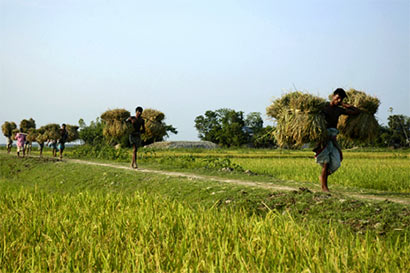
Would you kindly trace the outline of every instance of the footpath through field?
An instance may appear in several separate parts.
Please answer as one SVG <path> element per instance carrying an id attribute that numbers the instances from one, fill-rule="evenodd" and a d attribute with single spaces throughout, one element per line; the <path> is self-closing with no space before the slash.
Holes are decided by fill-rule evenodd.
<path id="1" fill-rule="evenodd" d="M 201 180 L 214 181 L 223 183 L 227 183 L 251 187 L 256 187 L 274 190 L 279 191 L 296 191 L 301 189 L 298 187 L 292 187 L 272 184 L 271 182 L 263 182 L 249 181 L 234 179 L 227 179 L 220 177 L 218 177 L 179 172 L 158 170 L 142 168 L 134 169 L 123 165 L 107 163 L 96 162 L 76 159 L 64 159 L 64 161 L 80 164 L 86 164 L 90 165 L 101 166 L 132 171 L 162 175 L 173 177 L 181 177 L 186 178 L 192 180 Z M 367 200 L 378 201 L 388 201 L 402 204 L 406 205 L 410 205 L 410 199 L 404 199 L 395 197 L 379 195 L 365 194 L 360 194 L 353 192 L 345 192 L 342 194 L 352 198 Z M 314 192 L 321 191 L 314 189 L 308 189 Z"/>

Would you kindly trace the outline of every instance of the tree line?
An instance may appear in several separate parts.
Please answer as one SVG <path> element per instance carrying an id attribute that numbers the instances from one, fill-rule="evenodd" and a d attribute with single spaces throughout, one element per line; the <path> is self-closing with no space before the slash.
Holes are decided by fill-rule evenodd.
<path id="1" fill-rule="evenodd" d="M 204 115 L 197 116 L 195 119 L 195 127 L 199 133 L 198 137 L 202 140 L 210 141 L 225 147 L 236 147 L 245 146 L 259 148 L 275 147 L 277 144 L 274 134 L 276 126 L 268 126 L 264 127 L 261 113 L 257 112 L 252 112 L 245 116 L 243 112 L 225 108 L 213 111 L 206 111 Z M 403 115 L 392 115 L 388 117 L 388 125 L 379 125 L 378 135 L 373 143 L 364 144 L 345 139 L 340 140 L 341 144 L 346 148 L 357 146 L 388 147 L 393 147 L 397 148 L 410 146 L 410 117 Z"/>
<path id="2" fill-rule="evenodd" d="M 238 111 L 226 108 L 222 108 L 217 110 L 208 110 L 202 115 L 197 116 L 194 121 L 195 127 L 198 132 L 198 136 L 201 140 L 210 141 L 224 147 L 237 147 L 272 148 L 278 146 L 274 136 L 275 126 L 264 126 L 262 115 L 258 112 L 252 112 L 246 115 L 243 111 Z M 128 139 L 126 131 L 114 138 L 106 134 L 107 124 L 100 116 L 94 121 L 87 125 L 83 119 L 79 119 L 79 125 L 68 125 L 69 141 L 80 139 L 86 144 L 95 145 L 100 144 L 115 145 L 119 144 L 123 147 L 129 147 Z M 397 148 L 410 146 L 410 117 L 403 115 L 391 114 L 388 118 L 388 125 L 379 125 L 379 133 L 374 143 L 368 143 L 367 146 L 380 147 L 393 147 Z M 50 139 L 58 139 L 58 124 L 48 124 L 37 129 L 34 119 L 30 118 L 21 120 L 19 129 L 15 122 L 5 122 L 2 126 L 3 134 L 8 138 L 12 138 L 19 131 L 29 134 L 28 135 L 27 141 L 43 143 Z M 146 109 L 144 118 L 147 122 L 147 133 L 142 137 L 143 145 L 148 145 L 155 142 L 162 141 L 169 136 L 170 133 L 177 134 L 177 129 L 171 125 L 165 123 L 165 114 L 160 111 L 152 109 Z M 340 141 L 344 147 L 365 146 L 362 144 L 342 139 Z"/>

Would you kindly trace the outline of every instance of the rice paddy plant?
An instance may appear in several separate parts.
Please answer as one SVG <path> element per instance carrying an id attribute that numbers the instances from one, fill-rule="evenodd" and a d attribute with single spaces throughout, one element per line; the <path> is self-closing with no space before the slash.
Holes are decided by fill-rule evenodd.
<path id="1" fill-rule="evenodd" d="M 329 183 L 341 185 L 354 188 L 370 189 L 386 191 L 410 193 L 410 186 L 409 159 L 401 158 L 350 158 L 350 154 L 345 154 L 345 158 L 342 162 L 342 166 L 333 175 L 329 177 Z M 232 158 L 232 162 L 241 166 L 245 169 L 248 169 L 255 173 L 270 175 L 284 180 L 305 181 L 314 183 L 318 183 L 318 178 L 321 167 L 314 162 L 314 158 L 299 158 L 283 157 L 281 158 L 270 158 L 250 159 Z"/>
<path id="2" fill-rule="evenodd" d="M 75 194 L 53 194 L 37 190 L 14 189 L 3 190 L 0 196 L 0 271 L 9 272 L 21 271 L 40 272 L 49 271 L 60 272 L 254 272 L 407 272 L 410 268 L 410 245 L 405 235 L 392 240 L 382 240 L 370 233 L 358 235 L 344 229 L 336 228 L 331 222 L 327 225 L 297 223 L 290 215 L 271 212 L 264 216 L 249 215 L 247 211 L 197 207 L 193 208 L 183 203 L 168 200 L 156 195 L 102 193 L 86 191 Z"/>

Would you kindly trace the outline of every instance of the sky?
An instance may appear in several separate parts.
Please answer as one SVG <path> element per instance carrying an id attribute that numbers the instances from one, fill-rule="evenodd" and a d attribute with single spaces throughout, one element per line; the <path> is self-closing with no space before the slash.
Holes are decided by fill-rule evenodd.
<path id="1" fill-rule="evenodd" d="M 246 113 L 260 112 L 265 120 L 264 126 L 274 124 L 266 115 L 266 108 L 273 99 L 296 89 L 326 98 L 335 88 L 357 89 L 379 98 L 381 102 L 377 116 L 380 123 L 386 124 L 390 106 L 396 114 L 410 115 L 410 0 L 319 0 L 289 1 L 261 0 L 154 0 L 150 1 L 128 0 L 117 1 L 99 0 L 0 0 L 0 122 L 13 121 L 19 124 L 22 119 L 34 118 L 38 127 L 50 123 L 78 124 L 80 117 L 88 124 L 109 109 L 124 108 L 134 113 L 136 106 L 158 109 L 166 114 L 166 123 L 175 126 L 180 133 L 170 136 L 167 140 L 198 140 L 194 119 L 208 110 L 227 108 Z M 7 140 L 1 135 L 0 144 Z"/>

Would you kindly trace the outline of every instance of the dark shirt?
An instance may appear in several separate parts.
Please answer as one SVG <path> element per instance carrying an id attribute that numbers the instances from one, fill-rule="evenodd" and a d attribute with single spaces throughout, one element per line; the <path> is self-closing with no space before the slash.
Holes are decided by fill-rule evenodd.
<path id="1" fill-rule="evenodd" d="M 338 106 L 333 106 L 328 103 L 323 110 L 323 112 L 325 115 L 325 119 L 327 124 L 327 128 L 337 128 L 338 120 L 341 114 L 342 115 L 347 115 L 347 111 L 343 108 Z"/>
<path id="2" fill-rule="evenodd" d="M 127 121 L 127 122 L 131 123 L 132 131 L 131 130 L 131 135 L 138 136 L 145 132 L 145 122 L 143 118 L 141 117 L 136 118 L 135 116 L 131 116 Z"/>
<path id="3" fill-rule="evenodd" d="M 59 141 L 61 143 L 65 143 L 68 137 L 68 133 L 66 129 L 60 129 L 60 133 L 61 137 Z"/>

